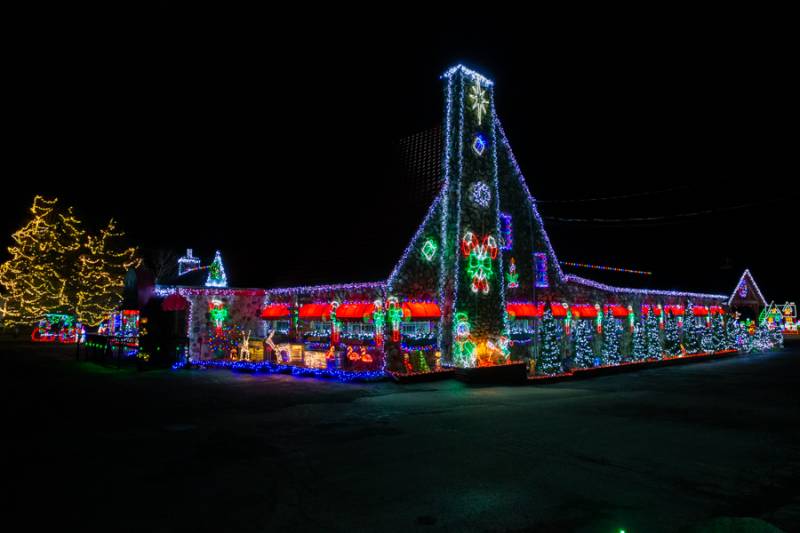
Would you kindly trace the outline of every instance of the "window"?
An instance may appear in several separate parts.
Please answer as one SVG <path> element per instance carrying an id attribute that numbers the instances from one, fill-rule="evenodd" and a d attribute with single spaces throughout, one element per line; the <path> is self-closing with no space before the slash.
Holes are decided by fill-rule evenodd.
<path id="1" fill-rule="evenodd" d="M 401 333 L 403 338 L 415 340 L 432 340 L 436 335 L 436 329 L 433 321 L 413 321 L 411 322 L 405 322 L 401 323 Z"/>
<path id="2" fill-rule="evenodd" d="M 373 338 L 375 329 L 373 323 L 355 322 L 345 322 L 342 329 L 343 336 L 346 338 L 360 339 Z"/>
<path id="3" fill-rule="evenodd" d="M 545 288 L 549 287 L 547 268 L 547 257 L 545 253 L 534 253 L 535 275 L 535 286 L 538 288 Z"/>

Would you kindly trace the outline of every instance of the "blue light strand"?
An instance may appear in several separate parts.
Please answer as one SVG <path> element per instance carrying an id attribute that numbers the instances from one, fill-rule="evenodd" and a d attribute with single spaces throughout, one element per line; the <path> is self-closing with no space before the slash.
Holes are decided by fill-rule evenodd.
<path id="1" fill-rule="evenodd" d="M 325 379 L 332 379 L 344 382 L 370 381 L 382 381 L 386 379 L 386 374 L 384 370 L 374 371 L 351 371 L 336 369 L 319 369 L 309 368 L 292 365 L 286 365 L 269 362 L 256 362 L 221 360 L 211 360 L 207 361 L 191 361 L 188 366 L 193 367 L 202 367 L 220 369 L 227 369 L 232 371 L 271 374 L 289 374 L 295 377 L 309 377 Z M 173 369 L 185 369 L 188 365 L 175 363 Z"/>
<path id="2" fill-rule="evenodd" d="M 406 262 L 409 256 L 413 254 L 419 239 L 440 202 L 444 194 L 444 188 L 437 196 L 431 205 L 422 223 L 418 228 L 402 255 L 401 258 L 395 266 L 386 283 L 387 293 L 393 292 L 395 279 Z"/>
<path id="3" fill-rule="evenodd" d="M 441 75 L 441 79 L 446 79 L 450 80 L 459 71 L 469 78 L 489 87 L 493 86 L 494 82 L 477 72 L 466 67 L 461 64 L 459 64 L 450 68 Z"/>
<path id="4" fill-rule="evenodd" d="M 490 88 L 490 109 L 491 117 L 490 126 L 492 141 L 491 151 L 492 155 L 493 183 L 495 194 L 495 231 L 498 236 L 501 232 L 501 220 L 499 190 L 498 159 L 497 158 L 496 113 L 494 89 Z M 509 329 L 506 299 L 506 290 L 503 247 L 502 246 L 498 255 L 498 280 L 500 293 L 503 324 L 503 328 L 502 335 L 507 336 Z"/>
<path id="5" fill-rule="evenodd" d="M 452 118 L 452 98 L 453 80 L 451 76 L 448 76 L 447 86 L 445 120 L 445 147 L 443 160 L 444 176 L 444 181 L 442 189 L 441 244 L 442 252 L 440 255 L 440 268 L 438 284 L 439 300 L 444 307 L 447 301 L 444 294 L 446 281 L 445 271 L 445 264 L 447 245 L 447 229 L 449 218 L 450 170 L 451 116 Z M 444 316 L 440 319 L 437 329 L 437 342 L 440 347 L 443 347 L 444 325 L 446 321 Z M 453 311 L 451 308 L 451 316 Z"/>

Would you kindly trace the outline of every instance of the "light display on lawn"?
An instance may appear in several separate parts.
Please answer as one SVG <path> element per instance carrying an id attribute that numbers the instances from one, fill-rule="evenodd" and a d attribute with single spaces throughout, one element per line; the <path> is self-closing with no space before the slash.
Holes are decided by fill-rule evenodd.
<path id="1" fill-rule="evenodd" d="M 721 309 L 731 305 L 727 295 L 611 286 L 562 271 L 561 265 L 647 275 L 651 272 L 576 263 L 560 263 L 496 112 L 494 82 L 460 64 L 444 73 L 443 153 L 431 156 L 441 160 L 442 187 L 386 281 L 268 289 L 229 289 L 219 252 L 210 266 L 207 287 L 159 287 L 160 295 L 178 293 L 189 300 L 196 312 L 188 327 L 193 357 L 221 367 L 231 367 L 221 360 L 248 334 L 248 349 L 258 342 L 264 345 L 264 360 L 238 361 L 252 370 L 351 379 L 372 379 L 384 371 L 408 377 L 450 370 L 481 371 L 488 367 L 518 363 L 536 376 L 552 376 L 579 369 L 700 354 L 734 344 L 744 349 L 768 343 L 772 337 L 741 334 L 743 326 Z M 747 270 L 733 294 L 760 292 Z M 186 271 L 202 268 L 190 252 L 182 260 Z"/>
<path id="2" fill-rule="evenodd" d="M 31 335 L 31 339 L 35 342 L 41 342 L 71 344 L 77 342 L 85 333 L 85 329 L 83 325 L 77 321 L 74 315 L 59 313 L 47 313 L 35 326 Z"/>
<path id="3" fill-rule="evenodd" d="M 793 302 L 786 302 L 782 308 L 783 331 L 790 334 L 795 334 L 798 332 L 797 317 L 797 305 Z"/>

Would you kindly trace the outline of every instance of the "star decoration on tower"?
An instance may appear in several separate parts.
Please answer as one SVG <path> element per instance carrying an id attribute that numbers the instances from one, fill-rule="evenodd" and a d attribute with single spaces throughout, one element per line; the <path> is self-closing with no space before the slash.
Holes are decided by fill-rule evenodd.
<path id="1" fill-rule="evenodd" d="M 471 109 L 475 111 L 477 116 L 478 125 L 482 125 L 482 117 L 487 112 L 488 104 L 488 100 L 486 97 L 486 90 L 481 87 L 480 82 L 476 79 L 474 85 L 470 88 L 468 97 L 471 103 Z"/>

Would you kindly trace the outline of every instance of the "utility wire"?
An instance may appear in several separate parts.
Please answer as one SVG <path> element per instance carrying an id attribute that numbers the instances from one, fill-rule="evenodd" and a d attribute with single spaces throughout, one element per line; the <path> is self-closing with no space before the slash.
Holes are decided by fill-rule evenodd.
<path id="1" fill-rule="evenodd" d="M 582 223 L 617 223 L 663 221 L 681 218 L 686 218 L 742 209 L 773 202 L 774 200 L 757 202 L 726 207 L 703 210 L 692 212 L 649 217 L 640 217 L 618 218 L 614 219 L 610 218 L 576 218 L 554 217 L 541 217 L 545 220 L 559 222 Z"/>
<path id="2" fill-rule="evenodd" d="M 585 198 L 553 200 L 541 200 L 537 199 L 537 203 L 544 204 L 560 204 L 581 203 L 601 201 L 621 200 L 622 199 L 636 198 L 687 189 L 691 186 L 686 185 L 653 191 L 644 191 L 636 193 L 632 193 L 623 195 L 609 196 L 589 198 Z"/>

